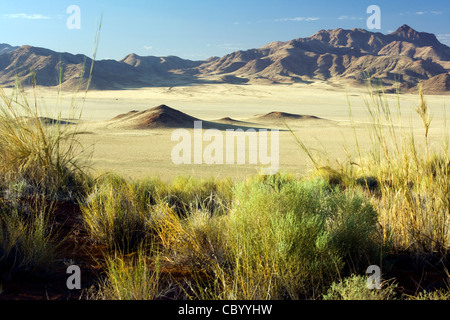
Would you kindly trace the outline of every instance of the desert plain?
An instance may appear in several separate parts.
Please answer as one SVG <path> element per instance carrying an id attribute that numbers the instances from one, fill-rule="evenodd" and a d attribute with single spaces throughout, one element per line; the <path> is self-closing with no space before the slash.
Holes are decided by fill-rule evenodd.
<path id="1" fill-rule="evenodd" d="M 91 169 L 96 173 L 113 172 L 129 178 L 158 177 L 166 181 L 181 175 L 209 178 L 223 178 L 240 179 L 257 173 L 265 166 L 248 164 L 240 165 L 174 164 L 170 155 L 177 143 L 170 138 L 177 126 L 133 129 L 122 126 L 110 120 L 116 117 L 134 111 L 144 111 L 161 105 L 165 105 L 201 120 L 225 124 L 243 124 L 243 127 L 273 129 L 279 129 L 279 171 L 301 176 L 313 169 L 312 163 L 305 152 L 300 148 L 295 135 L 324 162 L 346 161 L 348 154 L 357 157 L 356 135 L 358 146 L 364 155 L 373 146 L 368 131 L 371 121 L 366 108 L 369 92 L 367 88 L 320 82 L 310 84 L 278 84 L 274 85 L 252 84 L 239 85 L 227 84 L 211 84 L 170 87 L 158 87 L 124 90 L 109 90 L 81 92 L 59 92 L 57 88 L 40 87 L 36 92 L 38 103 L 49 117 L 55 117 L 61 111 L 63 118 L 73 119 L 81 115 L 80 127 L 82 134 L 78 137 L 85 151 L 84 156 L 91 158 Z M 409 94 L 386 94 L 382 97 L 387 100 L 395 119 L 400 104 L 401 116 L 394 122 L 414 134 L 420 142 L 424 134 L 423 125 L 415 110 L 419 102 L 419 95 Z M 424 93 L 433 118 L 429 139 L 437 147 L 441 148 L 450 115 L 445 111 L 449 98 L 445 95 L 428 95 Z M 303 118 L 283 117 L 284 113 L 293 115 L 314 116 Z M 280 117 L 260 117 L 278 111 Z M 33 91 L 29 89 L 28 95 L 33 95 Z M 287 129 L 287 123 L 293 132 Z"/>

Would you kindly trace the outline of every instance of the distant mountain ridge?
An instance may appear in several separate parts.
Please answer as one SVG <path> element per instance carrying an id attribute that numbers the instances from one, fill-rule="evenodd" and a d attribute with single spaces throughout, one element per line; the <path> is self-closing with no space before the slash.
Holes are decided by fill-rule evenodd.
<path id="1" fill-rule="evenodd" d="M 264 78 L 279 82 L 294 81 L 329 80 L 353 80 L 360 83 L 366 78 L 367 74 L 380 79 L 387 85 L 391 85 L 396 81 L 400 81 L 404 86 L 409 88 L 414 86 L 418 83 L 444 73 L 448 73 L 450 69 L 450 48 L 439 42 L 434 35 L 427 33 L 420 33 L 403 24 L 397 31 L 388 35 L 373 33 L 362 29 L 342 30 L 344 29 L 322 30 L 310 37 L 297 39 L 286 42 L 277 42 L 271 43 L 259 49 L 235 52 L 201 66 L 202 73 L 232 74 L 236 76 Z"/>
<path id="2" fill-rule="evenodd" d="M 14 47 L 8 44 L 1 43 L 0 46 L 0 54 L 6 53 L 12 51 L 16 50 L 19 47 Z"/>
<path id="3" fill-rule="evenodd" d="M 260 48 L 233 52 L 222 57 L 215 57 L 202 61 L 192 61 L 173 56 L 166 57 L 140 56 L 132 53 L 121 60 L 101 60 L 95 62 L 91 88 L 98 89 L 120 89 L 159 86 L 172 86 L 208 83 L 232 83 L 236 84 L 255 83 L 287 83 L 325 81 L 362 85 L 368 76 L 378 79 L 386 86 L 391 86 L 398 82 L 405 91 L 414 89 L 420 82 L 431 93 L 449 92 L 450 48 L 439 41 L 434 34 L 417 31 L 407 25 L 403 25 L 390 35 L 359 29 L 346 30 L 342 29 L 322 30 L 307 38 L 300 38 L 285 42 L 281 41 L 270 43 Z M 25 46 L 18 48 L 3 44 L 0 47 L 0 86 L 13 86 L 17 75 L 27 84 L 31 83 L 35 72 L 38 85 L 55 86 L 61 81 L 64 87 L 72 88 L 80 84 L 85 85 L 92 60 L 83 55 L 75 55 L 67 53 L 57 53 L 48 49 Z M 84 66 L 86 70 L 83 79 L 79 78 Z"/>

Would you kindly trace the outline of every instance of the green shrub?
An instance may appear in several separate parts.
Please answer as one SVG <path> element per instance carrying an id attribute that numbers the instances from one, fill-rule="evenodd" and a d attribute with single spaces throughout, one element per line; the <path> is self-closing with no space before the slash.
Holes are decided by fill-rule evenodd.
<path id="1" fill-rule="evenodd" d="M 418 294 L 415 296 L 409 297 L 409 300 L 450 300 L 450 292 L 449 290 L 439 289 L 440 290 L 430 291 L 423 291 Z"/>
<path id="2" fill-rule="evenodd" d="M 300 181 L 284 176 L 273 178 L 284 181 L 279 185 L 256 179 L 251 179 L 245 183 L 237 184 L 234 190 L 233 208 L 225 218 L 222 234 L 226 235 L 227 250 L 232 266 L 231 271 L 223 271 L 224 276 L 228 274 L 233 285 L 227 285 L 229 289 L 228 297 L 240 299 L 266 299 L 310 297 L 317 297 L 329 283 L 338 277 L 347 263 L 367 265 L 375 247 L 373 238 L 377 230 L 376 225 L 377 215 L 373 207 L 356 194 L 335 189 L 331 190 L 329 184 L 322 180 Z"/>
<path id="3" fill-rule="evenodd" d="M 322 296 L 324 300 L 396 300 L 396 295 L 395 291 L 397 287 L 395 284 L 386 282 L 382 283 L 382 288 L 379 290 L 372 290 L 367 288 L 367 277 L 365 276 L 353 275 L 353 276 L 346 278 L 339 282 L 334 282 L 331 286 L 326 295 Z"/>

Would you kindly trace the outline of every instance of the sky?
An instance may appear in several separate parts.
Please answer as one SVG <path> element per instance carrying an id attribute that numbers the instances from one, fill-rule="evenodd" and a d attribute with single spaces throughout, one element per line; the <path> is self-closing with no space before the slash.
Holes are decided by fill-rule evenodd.
<path id="1" fill-rule="evenodd" d="M 235 51 L 262 47 L 266 44 L 275 41 L 284 41 L 310 36 L 322 29 L 341 28 L 345 29 L 358 28 L 368 29 L 367 21 L 371 15 L 367 10 L 370 5 L 377 5 L 381 12 L 381 29 L 371 31 L 390 33 L 405 23 L 417 30 L 436 34 L 440 41 L 450 46 L 450 0 L 388 0 L 351 0 L 347 1 L 325 0 L 128 0 L 38 0 L 0 0 L 0 43 L 6 43 L 14 46 L 29 45 L 46 48 L 59 52 L 82 54 L 93 57 L 95 38 L 101 20 L 101 23 L 96 59 L 114 59 L 119 60 L 132 53 L 144 56 L 162 56 L 175 55 L 186 59 L 201 60 L 214 56 L 222 56 Z M 79 8 L 79 15 L 67 9 L 74 5 Z"/>

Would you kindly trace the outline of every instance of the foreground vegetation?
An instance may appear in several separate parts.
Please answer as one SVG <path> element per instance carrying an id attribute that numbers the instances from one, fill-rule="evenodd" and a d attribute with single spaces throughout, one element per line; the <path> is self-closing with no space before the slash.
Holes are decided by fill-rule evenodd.
<path id="1" fill-rule="evenodd" d="M 373 151 L 366 155 L 356 150 L 357 157 L 338 164 L 324 163 L 298 138 L 299 145 L 310 157 L 314 171 L 300 180 L 286 173 L 269 176 L 255 176 L 239 182 L 196 179 L 182 176 L 167 184 L 153 177 L 132 181 L 110 173 L 94 177 L 80 159 L 83 150 L 76 140 L 81 131 L 78 125 L 65 123 L 60 114 L 54 122 L 42 117 L 36 101 L 30 103 L 20 85 L 11 98 L 1 91 L 0 124 L 0 174 L 1 178 L 0 227 L 0 287 L 21 278 L 50 277 L 61 262 L 60 252 L 65 241 L 55 223 L 55 209 L 61 202 L 72 203 L 80 212 L 79 232 L 85 232 L 91 245 L 101 249 L 96 257 L 100 270 L 90 287 L 83 291 L 82 298 L 115 300 L 142 299 L 359 299 L 448 299 L 450 295 L 448 267 L 450 197 L 448 144 L 438 147 L 428 141 L 431 119 L 425 99 L 421 93 L 417 111 L 424 124 L 424 142 L 419 143 L 395 121 L 402 117 L 399 103 L 394 117 L 385 95 L 371 90 L 366 102 L 372 125 L 369 129 L 373 143 Z M 415 292 L 410 293 L 395 275 L 396 264 L 401 258 L 409 262 L 408 271 L 415 272 L 431 267 L 442 275 L 440 285 L 423 287 L 421 283 L 413 283 Z M 380 266 L 384 276 L 381 290 L 368 290 L 366 270 L 371 265 Z"/>

